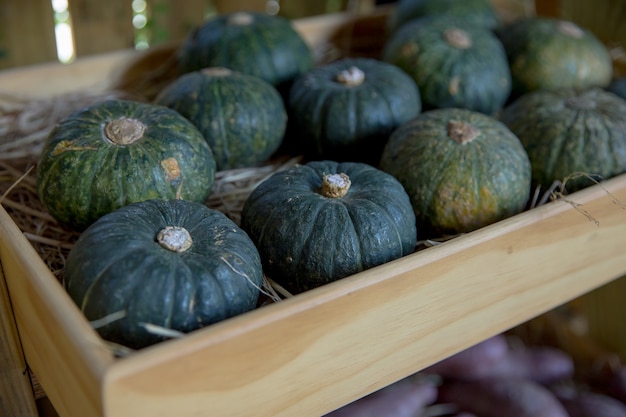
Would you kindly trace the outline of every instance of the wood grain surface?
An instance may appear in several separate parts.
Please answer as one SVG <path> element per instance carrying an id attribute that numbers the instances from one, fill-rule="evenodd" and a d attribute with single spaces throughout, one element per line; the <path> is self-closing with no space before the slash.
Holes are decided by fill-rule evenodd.
<path id="1" fill-rule="evenodd" d="M 597 186 L 522 214 L 415 254 L 208 328 L 186 338 L 167 343 L 116 363 L 108 370 L 103 391 L 109 414 L 117 417 L 182 415 L 259 416 L 319 416 L 489 337 L 530 319 L 621 276 L 626 270 L 626 253 L 622 250 L 626 231 L 626 175 Z M 178 381 L 170 385 L 161 381 Z"/>

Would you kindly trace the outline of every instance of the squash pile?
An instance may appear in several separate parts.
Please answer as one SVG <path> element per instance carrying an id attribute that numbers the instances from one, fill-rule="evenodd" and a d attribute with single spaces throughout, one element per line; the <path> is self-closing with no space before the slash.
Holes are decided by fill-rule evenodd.
<path id="1" fill-rule="evenodd" d="M 103 338 L 132 348 L 141 348 L 251 310 L 260 305 L 264 274 L 291 294 L 305 292 L 416 252 L 420 242 L 470 232 L 526 210 L 533 187 L 548 187 L 579 173 L 565 184 L 570 192 L 626 171 L 626 100 L 609 91 L 613 67 L 605 46 L 589 32 L 571 22 L 536 17 L 504 24 L 488 1 L 400 0 L 388 23 L 386 43 L 378 58 L 353 56 L 314 64 L 312 49 L 284 17 L 242 12 L 214 17 L 190 33 L 176 53 L 178 75 L 151 102 L 113 101 L 98 103 L 69 116 L 51 132 L 37 168 L 37 190 L 42 203 L 60 223 L 81 233 L 67 261 L 65 286 L 81 311 L 96 323 Z M 254 189 L 242 209 L 241 225 L 206 206 L 217 171 L 258 167 L 281 151 L 304 156 L 303 163 L 274 173 Z"/>

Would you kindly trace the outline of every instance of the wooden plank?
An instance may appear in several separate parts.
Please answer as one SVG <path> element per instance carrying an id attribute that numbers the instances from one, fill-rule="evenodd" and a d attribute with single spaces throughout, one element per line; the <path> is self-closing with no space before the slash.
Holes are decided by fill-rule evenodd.
<path id="1" fill-rule="evenodd" d="M 72 25 L 75 52 L 76 56 L 80 56 L 96 54 L 134 47 L 134 28 L 132 24 L 133 13 L 130 0 L 108 0 L 104 1 L 82 0 L 72 0 L 68 2 Z"/>
<path id="2" fill-rule="evenodd" d="M 626 232 L 626 211 L 619 201 L 626 201 L 626 175 L 615 179 L 514 217 L 415 254 L 204 329 L 183 339 L 170 342 L 115 363 L 107 373 L 103 391 L 107 410 L 116 417 L 182 415 L 201 415 L 279 417 L 295 416 L 317 417 L 391 383 L 491 336 L 509 329 L 619 277 L 626 271 L 626 254 L 623 249 Z M 177 381 L 169 385 L 160 381 Z"/>
<path id="3" fill-rule="evenodd" d="M 102 415 L 100 380 L 107 367 L 113 360 L 111 350 L 106 347 L 42 261 L 33 247 L 24 237 L 3 207 L 0 207 L 0 256 L 23 349 L 28 365 L 33 371 L 60 415 L 88 417 Z"/>
<path id="4" fill-rule="evenodd" d="M 535 6 L 536 14 L 540 16 L 555 17 L 559 17 L 561 14 L 561 0 L 535 0 Z"/>
<path id="5" fill-rule="evenodd" d="M 0 416 L 23 417 L 37 417 L 37 411 L 35 400 L 21 346 L 2 268 L 0 263 L 0 394 Z"/>
<path id="6" fill-rule="evenodd" d="M 105 91 L 111 87 L 111 83 L 118 71 L 138 53 L 134 50 L 127 49 L 98 55 L 79 58 L 71 64 L 49 63 L 0 71 L 0 95 L 13 96 L 26 99 L 43 99 L 62 94 L 78 93 L 82 91 L 95 92 Z"/>
<path id="7" fill-rule="evenodd" d="M 29 65 L 57 60 L 56 44 L 54 30 L 54 16 L 50 0 L 1 0 L 0 5 L 0 69 Z"/>
<path id="8" fill-rule="evenodd" d="M 579 307 L 587 322 L 587 335 L 607 352 L 613 352 L 621 356 L 622 360 L 626 361 L 626 332 L 624 332 L 624 322 L 623 318 L 626 311 L 624 304 L 624 294 L 626 294 L 626 276 L 587 294 L 580 298 Z"/>

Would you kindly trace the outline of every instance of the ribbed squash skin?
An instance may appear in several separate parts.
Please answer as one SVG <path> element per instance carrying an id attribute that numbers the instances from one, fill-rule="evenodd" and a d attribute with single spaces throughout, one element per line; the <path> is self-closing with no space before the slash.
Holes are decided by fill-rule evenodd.
<path id="1" fill-rule="evenodd" d="M 518 96 L 524 93 L 537 90 L 554 90 L 566 88 L 577 88 L 606 87 L 611 80 L 613 69 L 612 61 L 607 48 L 593 33 L 566 20 L 543 17 L 531 17 L 517 20 L 499 30 L 498 34 L 506 50 L 513 81 L 513 92 Z"/>
<path id="2" fill-rule="evenodd" d="M 177 57 L 180 70 L 184 73 L 198 70 L 208 67 L 225 67 L 235 71 L 257 76 L 279 88 L 290 83 L 293 79 L 311 69 L 314 63 L 312 52 L 304 40 L 287 19 L 279 16 L 253 12 L 236 12 L 218 15 L 208 20 L 192 32 L 181 46 Z"/>
<path id="3" fill-rule="evenodd" d="M 156 99 L 157 103 L 174 109 L 191 121 L 203 134 L 213 152 L 218 170 L 255 166 L 269 158 L 281 145 L 286 130 L 287 116 L 282 97 L 272 85 L 257 77 L 220 68 L 211 68 L 182 75 L 163 90 Z"/>
<path id="4" fill-rule="evenodd" d="M 223 214 L 202 204 L 183 200 L 150 200 L 126 206 L 99 219 L 82 233 L 67 257 L 64 285 L 69 294 L 88 320 L 93 321 L 123 311 L 124 317 L 96 329 L 104 339 L 132 348 L 141 348 L 162 341 L 167 337 L 149 332 L 141 323 L 145 323 L 185 333 L 245 312 L 255 308 L 262 283 L 262 269 L 259 254 L 249 237 L 232 221 Z M 194 242 L 185 252 L 170 251 L 156 242 L 157 234 L 167 226 L 185 227 Z"/>
<path id="5" fill-rule="evenodd" d="M 529 159 L 518 138 L 503 124 L 493 117 L 463 109 L 438 109 L 425 112 L 410 122 L 397 129 L 391 137 L 382 155 L 380 167 L 397 178 L 403 185 L 410 197 L 415 211 L 418 227 L 424 231 L 424 238 L 435 238 L 442 235 L 469 232 L 518 213 L 525 209 L 530 193 L 530 179 L 531 171 Z M 448 134 L 450 121 L 467 123 L 480 133 L 472 140 L 463 144 L 453 140 Z"/>
<path id="6" fill-rule="evenodd" d="M 520 139 L 526 149 L 532 164 L 533 182 L 547 189 L 556 181 L 566 181 L 566 189 L 569 193 L 596 183 L 585 176 L 574 178 L 567 178 L 578 173 L 592 176 L 597 180 L 614 176 L 626 172 L 626 101 L 602 89 L 594 88 L 586 90 L 537 91 L 525 94 L 506 108 L 501 115 L 502 120 Z"/>
<path id="7" fill-rule="evenodd" d="M 210 193 L 214 181 L 216 167 L 213 155 L 204 137 L 194 125 L 174 110 L 161 106 L 124 100 L 109 100 L 94 104 L 67 117 L 52 130 L 42 151 L 37 169 L 37 190 L 39 198 L 50 214 L 60 222 L 76 230 L 82 230 L 103 215 L 130 203 L 156 198 L 165 199 L 181 198 L 193 201 L 204 201 Z M 107 135 L 107 126 L 112 120 L 131 119 L 140 122 L 145 128 L 139 139 L 129 144 L 114 144 Z M 133 133 L 119 136 L 129 138 Z"/>
<path id="8" fill-rule="evenodd" d="M 418 88 L 413 80 L 398 67 L 375 59 L 363 58 L 346 58 L 314 69 L 297 79 L 291 88 L 287 104 L 290 120 L 291 140 L 296 142 L 298 148 L 302 149 L 316 159 L 328 159 L 338 161 L 366 162 L 376 164 L 386 141 L 393 130 L 421 112 L 421 101 Z M 348 71 L 352 68 L 357 68 L 363 72 L 364 78 L 361 84 L 353 86 L 339 82 L 336 77 L 344 71 Z"/>
<path id="9" fill-rule="evenodd" d="M 396 65 L 406 71 L 417 83 L 425 109 L 458 107 L 488 114 L 492 114 L 503 107 L 511 92 L 511 76 L 505 51 L 501 43 L 491 31 L 485 28 L 468 25 L 462 20 L 439 16 L 407 23 L 387 41 L 382 52 L 383 60 Z"/>
<path id="10" fill-rule="evenodd" d="M 266 274 L 292 292 L 297 293 L 323 285 L 411 253 L 415 250 L 417 232 L 414 215 L 408 196 L 398 181 L 378 169 L 363 163 L 324 161 L 313 161 L 303 165 L 299 165 L 276 173 L 262 183 L 253 191 L 244 205 L 242 213 L 242 228 L 246 230 L 259 249 Z M 345 173 L 351 181 L 351 186 L 343 197 L 330 198 L 323 195 L 321 190 L 323 175 Z"/>
<path id="11" fill-rule="evenodd" d="M 395 31 L 405 24 L 418 18 L 445 15 L 463 19 L 470 25 L 493 29 L 500 25 L 500 20 L 491 1 L 487 0 L 399 0 L 396 6 L 390 14 L 387 24 L 390 33 Z"/>

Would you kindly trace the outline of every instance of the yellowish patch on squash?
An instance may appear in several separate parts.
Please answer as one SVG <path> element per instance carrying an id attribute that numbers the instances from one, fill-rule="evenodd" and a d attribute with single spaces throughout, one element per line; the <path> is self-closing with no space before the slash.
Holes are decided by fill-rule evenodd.
<path id="1" fill-rule="evenodd" d="M 52 156 L 57 156 L 67 151 L 73 151 L 92 150 L 96 150 L 97 148 L 93 146 L 80 146 L 74 145 L 71 141 L 65 140 L 61 140 L 55 147 L 52 153 Z"/>
<path id="2" fill-rule="evenodd" d="M 175 158 L 171 157 L 161 161 L 161 166 L 164 170 L 166 174 L 168 181 L 172 182 L 177 180 L 181 178 L 181 173 L 180 168 L 178 162 Z"/>

